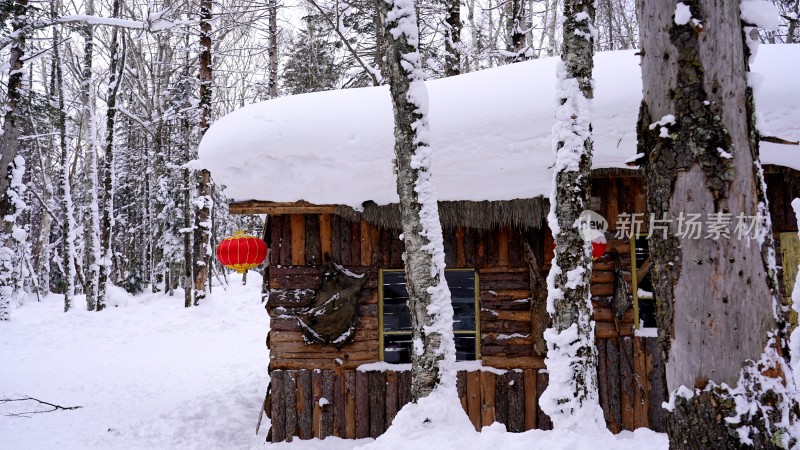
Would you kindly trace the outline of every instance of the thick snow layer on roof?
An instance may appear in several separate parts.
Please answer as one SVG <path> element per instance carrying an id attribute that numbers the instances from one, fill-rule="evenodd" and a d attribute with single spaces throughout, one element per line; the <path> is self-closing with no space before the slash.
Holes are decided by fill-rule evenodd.
<path id="1" fill-rule="evenodd" d="M 264 200 L 280 202 L 307 201 L 317 204 L 344 204 L 358 208 L 368 199 L 381 204 L 397 202 L 393 164 L 393 116 L 388 87 L 373 87 L 290 96 L 247 106 L 218 120 L 207 132 L 199 148 L 200 165 L 210 170 L 216 182 L 225 186 L 226 196 L 236 200 Z M 554 157 L 550 138 L 555 111 L 556 58 L 545 58 L 428 82 L 433 155 L 433 174 L 440 200 L 505 200 L 550 195 Z M 594 143 L 594 168 L 621 167 L 636 153 L 635 127 L 642 93 L 639 57 L 632 51 L 598 53 L 595 58 Z M 795 141 L 800 140 L 800 87 L 796 78 L 800 70 L 800 45 L 765 45 L 760 47 L 753 69 L 763 77 L 755 90 L 760 130 L 765 134 Z M 793 146 L 762 143 L 762 162 L 800 169 L 800 148 Z"/>

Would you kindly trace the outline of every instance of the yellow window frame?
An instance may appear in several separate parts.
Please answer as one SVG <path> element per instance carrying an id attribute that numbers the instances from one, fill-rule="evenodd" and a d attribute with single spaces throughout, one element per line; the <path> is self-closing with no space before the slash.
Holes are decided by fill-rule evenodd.
<path id="1" fill-rule="evenodd" d="M 475 330 L 465 330 L 453 331 L 454 335 L 475 335 L 475 360 L 481 360 L 480 304 L 479 275 L 477 269 L 463 268 L 444 269 L 447 272 L 453 271 L 474 272 L 475 312 Z M 378 322 L 379 344 L 379 360 L 384 362 L 384 335 L 412 335 L 411 331 L 384 331 L 384 317 L 383 313 L 384 307 L 384 283 L 383 276 L 384 272 L 405 272 L 404 269 L 379 269 L 378 277 L 379 275 L 378 306 Z"/>

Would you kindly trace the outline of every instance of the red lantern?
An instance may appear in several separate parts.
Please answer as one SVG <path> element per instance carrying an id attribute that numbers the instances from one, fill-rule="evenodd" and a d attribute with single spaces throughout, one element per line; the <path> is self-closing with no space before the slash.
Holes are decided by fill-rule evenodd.
<path id="1" fill-rule="evenodd" d="M 595 260 L 603 256 L 607 249 L 607 241 L 604 235 L 600 234 L 591 241 L 592 245 L 592 259 Z M 552 245 L 553 250 L 557 249 L 555 241 Z"/>
<path id="2" fill-rule="evenodd" d="M 592 240 L 592 259 L 595 260 L 603 256 L 606 251 L 607 247 L 607 243 L 606 239 L 604 235 L 600 234 Z"/>
<path id="3" fill-rule="evenodd" d="M 244 274 L 250 269 L 256 267 L 264 261 L 267 255 L 267 247 L 264 241 L 253 236 L 245 235 L 243 231 L 237 231 L 234 236 L 223 239 L 217 247 L 216 252 L 217 257 L 222 264 L 226 267 L 235 270 L 239 273 Z"/>

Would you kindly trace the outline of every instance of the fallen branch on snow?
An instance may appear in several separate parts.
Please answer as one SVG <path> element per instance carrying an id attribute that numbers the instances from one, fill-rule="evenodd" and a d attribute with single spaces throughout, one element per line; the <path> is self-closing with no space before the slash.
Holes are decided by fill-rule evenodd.
<path id="1" fill-rule="evenodd" d="M 4 404 L 8 403 L 17 402 L 35 401 L 42 405 L 50 407 L 51 409 L 21 412 L 22 413 L 7 413 L 4 415 L 11 417 L 21 417 L 30 418 L 30 415 L 53 412 L 59 410 L 74 410 L 82 408 L 82 406 L 63 406 L 40 400 L 26 395 L 19 398 L 13 398 L 5 397 L 0 400 L 0 404 Z"/>

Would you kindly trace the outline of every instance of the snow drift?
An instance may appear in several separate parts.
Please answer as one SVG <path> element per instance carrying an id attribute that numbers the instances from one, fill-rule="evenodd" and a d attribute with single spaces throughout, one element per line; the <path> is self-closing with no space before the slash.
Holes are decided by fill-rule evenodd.
<path id="1" fill-rule="evenodd" d="M 218 120 L 207 132 L 199 148 L 200 165 L 210 170 L 216 182 L 225 186 L 226 195 L 235 200 L 265 200 L 281 202 L 304 200 L 317 204 L 344 204 L 358 209 L 368 199 L 380 204 L 398 202 L 393 171 L 393 116 L 388 86 L 293 95 L 247 106 Z M 428 82 L 433 172 L 440 200 L 507 200 L 548 195 L 551 189 L 553 157 L 551 134 L 555 113 L 556 58 L 545 58 Z M 636 154 L 635 128 L 642 91 L 639 58 L 634 51 L 604 52 L 596 55 L 593 136 L 595 144 L 594 168 L 627 167 L 624 162 Z M 800 71 L 800 45 L 763 45 L 752 69 L 760 74 L 755 91 L 760 130 L 764 134 L 795 141 L 800 140 L 800 92 L 795 77 Z M 800 171 L 800 155 L 796 146 L 761 143 L 762 163 L 784 165 Z"/>

